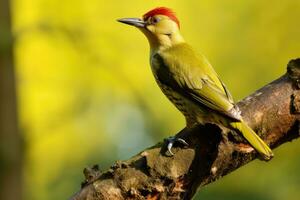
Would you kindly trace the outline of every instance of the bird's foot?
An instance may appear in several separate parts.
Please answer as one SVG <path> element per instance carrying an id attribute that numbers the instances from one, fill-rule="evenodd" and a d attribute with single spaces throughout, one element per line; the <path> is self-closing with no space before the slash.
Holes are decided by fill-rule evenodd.
<path id="1" fill-rule="evenodd" d="M 167 146 L 167 151 L 171 157 L 172 156 L 174 155 L 174 154 L 171 149 L 172 149 L 172 148 L 175 143 L 179 143 L 185 146 L 186 146 L 190 145 L 183 139 L 175 136 L 172 136 L 167 138 L 166 137 L 165 142 Z"/>

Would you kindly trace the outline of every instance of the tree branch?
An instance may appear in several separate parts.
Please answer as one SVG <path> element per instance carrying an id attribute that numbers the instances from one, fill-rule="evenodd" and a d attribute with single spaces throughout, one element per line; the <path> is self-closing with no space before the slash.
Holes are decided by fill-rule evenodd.
<path id="1" fill-rule="evenodd" d="M 209 124 L 202 126 L 200 125 L 192 129 L 185 128 L 177 134 L 186 140 L 189 144 L 188 148 L 175 147 L 174 150 L 175 155 L 172 157 L 165 155 L 165 146 L 163 142 L 159 143 L 154 146 L 144 150 L 140 153 L 128 160 L 124 161 L 118 161 L 108 170 L 102 173 L 98 170 L 97 166 L 85 169 L 84 173 L 86 177 L 86 181 L 82 185 L 82 189 L 71 198 L 71 200 L 105 200 L 112 199 L 116 200 L 127 199 L 147 199 L 151 200 L 160 199 L 191 199 L 198 188 L 208 184 L 235 170 L 253 160 L 259 156 L 253 148 L 237 133 L 220 126 Z M 280 145 L 293 139 L 299 137 L 300 123 L 300 58 L 289 62 L 286 74 L 247 97 L 238 103 L 244 119 L 271 148 L 275 148 Z"/>

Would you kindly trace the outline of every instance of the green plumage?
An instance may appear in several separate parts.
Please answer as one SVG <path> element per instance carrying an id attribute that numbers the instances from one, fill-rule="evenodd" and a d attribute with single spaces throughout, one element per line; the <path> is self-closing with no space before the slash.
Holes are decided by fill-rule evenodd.
<path id="1" fill-rule="evenodd" d="M 266 159 L 270 159 L 273 155 L 270 149 L 242 119 L 239 109 L 234 103 L 231 95 L 210 64 L 203 55 L 196 54 L 190 46 L 185 43 L 183 38 L 180 33 L 179 26 L 179 21 L 172 10 L 168 8 L 156 8 L 146 13 L 143 19 L 133 18 L 127 18 L 119 19 L 120 22 L 137 27 L 142 31 L 147 38 L 149 42 L 151 50 L 151 58 L 150 58 L 152 70 L 156 80 L 163 92 L 169 99 L 185 116 L 188 127 L 192 127 L 196 124 L 213 123 L 221 124 L 226 127 L 239 131 L 256 150 Z"/>
<path id="2" fill-rule="evenodd" d="M 205 57 L 194 52 L 190 46 L 185 43 L 180 43 L 162 50 L 152 51 L 151 58 L 151 64 L 152 70 L 157 82 L 165 94 L 184 115 L 185 115 L 188 126 L 192 126 L 198 123 L 216 123 L 232 129 L 238 130 L 257 151 L 266 159 L 270 159 L 273 154 L 269 147 L 257 136 L 255 132 L 244 123 L 241 117 L 238 109 L 234 103 L 232 97 L 229 92 Z"/>

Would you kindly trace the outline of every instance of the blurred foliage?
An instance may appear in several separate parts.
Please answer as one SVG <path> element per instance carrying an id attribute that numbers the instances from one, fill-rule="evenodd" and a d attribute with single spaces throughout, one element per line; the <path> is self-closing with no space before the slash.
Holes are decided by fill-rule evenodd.
<path id="1" fill-rule="evenodd" d="M 147 41 L 139 31 L 116 22 L 116 18 L 141 16 L 145 12 L 154 7 L 164 5 L 172 8 L 177 12 L 182 24 L 182 32 L 188 42 L 207 56 L 236 99 L 240 99 L 283 74 L 288 60 L 299 56 L 300 48 L 300 28 L 299 24 L 300 14 L 300 0 L 270 1 L 249 0 L 245 1 L 230 0 L 174 1 L 147 1 L 59 0 L 13 0 L 13 22 L 16 41 L 15 51 L 17 68 L 19 109 L 22 130 L 26 143 L 24 174 L 25 181 L 24 188 L 26 199 L 39 200 L 66 199 L 79 189 L 83 177 L 81 171 L 87 165 L 99 163 L 101 168 L 106 168 L 118 159 L 125 159 L 163 138 L 180 130 L 184 125 L 184 119 L 161 93 L 152 76 L 149 64 L 149 51 Z M 300 167 L 298 140 L 275 150 L 275 159 L 268 163 L 256 161 L 248 165 L 206 188 L 198 195 L 199 199 L 213 200 L 217 199 L 230 200 L 247 199 L 270 200 L 285 199 L 294 200 L 298 199 L 298 189 L 300 185 L 300 177 L 298 171 Z"/>

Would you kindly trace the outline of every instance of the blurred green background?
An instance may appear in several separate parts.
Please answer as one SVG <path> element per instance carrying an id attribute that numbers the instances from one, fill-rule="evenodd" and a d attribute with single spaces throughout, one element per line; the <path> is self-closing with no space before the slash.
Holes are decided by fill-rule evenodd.
<path id="1" fill-rule="evenodd" d="M 108 168 L 115 160 L 128 158 L 148 146 L 154 144 L 184 127 L 184 119 L 162 94 L 155 82 L 149 66 L 149 48 L 145 37 L 136 29 L 117 23 L 116 19 L 123 17 L 138 17 L 150 9 L 161 5 L 173 8 L 181 21 L 182 34 L 189 43 L 206 55 L 232 93 L 236 100 L 241 99 L 284 73 L 286 64 L 289 60 L 300 56 L 300 0 L 270 1 L 252 0 L 240 1 L 236 0 L 168 1 L 143 1 L 137 0 L 127 1 L 115 0 L 111 1 L 95 0 L 13 0 L 10 5 L 13 37 L 14 61 L 17 95 L 18 121 L 23 144 L 22 155 L 23 200 L 41 200 L 66 199 L 80 189 L 80 183 L 83 179 L 82 171 L 84 167 L 98 163 L 101 169 Z M 195 199 L 221 200 L 279 200 L 283 199 L 298 200 L 300 184 L 300 155 L 299 141 L 294 141 L 275 150 L 275 158 L 269 163 L 255 161 L 203 189 Z"/>

